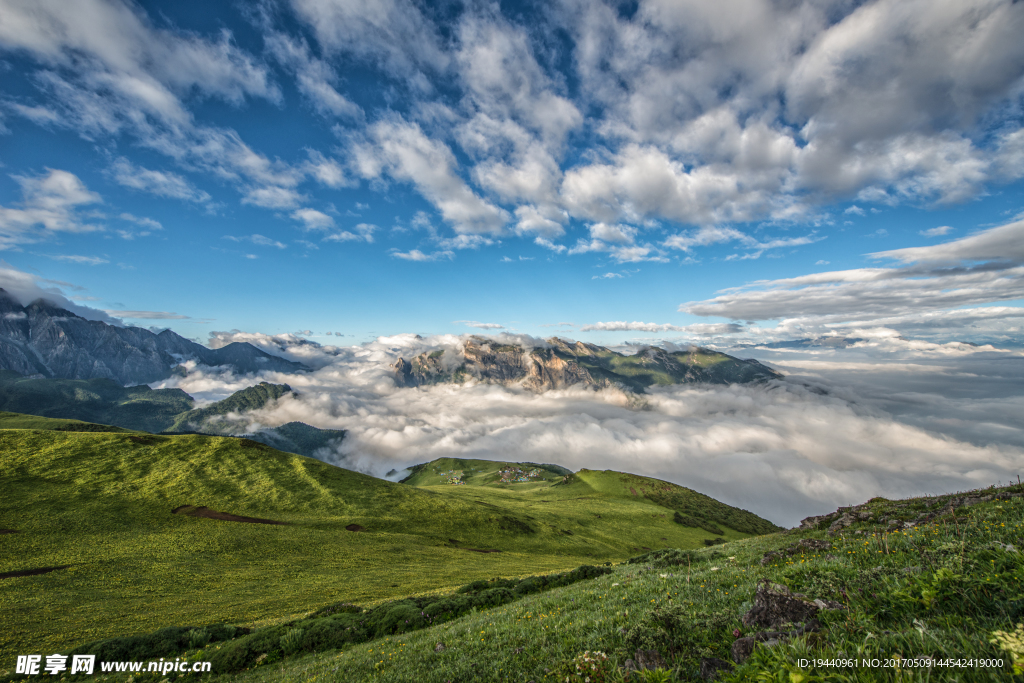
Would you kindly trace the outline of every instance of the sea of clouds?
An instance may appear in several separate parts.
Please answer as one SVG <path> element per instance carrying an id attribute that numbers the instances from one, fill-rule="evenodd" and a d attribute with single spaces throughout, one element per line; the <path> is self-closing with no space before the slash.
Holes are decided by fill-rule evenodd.
<path id="1" fill-rule="evenodd" d="M 215 332 L 212 346 L 243 340 L 315 368 L 306 374 L 266 373 L 257 378 L 201 367 L 153 386 L 179 387 L 202 401 L 215 401 L 261 380 L 289 384 L 297 393 L 247 415 L 253 429 L 298 420 L 318 427 L 349 430 L 346 438 L 328 461 L 377 476 L 443 456 L 557 463 L 567 467 L 629 471 L 678 483 L 790 527 L 804 517 L 878 496 L 895 497 L 960 490 L 1008 481 L 1024 468 L 1024 358 L 1019 351 L 914 341 L 877 331 L 875 335 L 847 348 L 770 349 L 762 347 L 733 350 L 743 357 L 755 357 L 785 373 L 787 378 L 762 385 L 681 385 L 652 389 L 641 397 L 616 389 L 595 390 L 579 387 L 536 394 L 515 386 L 478 383 L 412 388 L 397 387 L 389 364 L 431 348 L 457 355 L 463 337 L 399 335 L 352 347 L 321 346 L 297 336 Z M 533 338 L 504 335 L 505 340 L 531 346 Z"/>

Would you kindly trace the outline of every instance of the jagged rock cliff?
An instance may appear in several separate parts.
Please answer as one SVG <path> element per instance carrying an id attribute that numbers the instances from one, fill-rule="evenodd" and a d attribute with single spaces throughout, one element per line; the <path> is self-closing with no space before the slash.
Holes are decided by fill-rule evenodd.
<path id="1" fill-rule="evenodd" d="M 685 351 L 671 352 L 657 347 L 645 347 L 630 357 L 600 346 L 554 338 L 546 340 L 547 346 L 526 349 L 517 344 L 505 344 L 482 337 L 470 337 L 459 352 L 442 350 L 422 353 L 407 361 L 401 357 L 391 366 L 399 384 L 410 387 L 450 382 L 459 383 L 472 379 L 505 384 L 520 383 L 529 390 L 540 391 L 578 385 L 602 387 L 614 384 L 642 392 L 647 386 L 694 382 L 726 384 L 764 381 L 781 377 L 778 373 L 754 360 L 743 360 L 710 350 L 695 347 Z"/>
<path id="2" fill-rule="evenodd" d="M 187 360 L 210 366 L 230 365 L 240 372 L 267 370 L 294 372 L 304 370 L 305 366 L 266 353 L 247 343 L 233 343 L 219 349 L 210 349 L 190 341 L 169 330 L 157 334 L 140 328 L 120 327 L 86 319 L 42 299 L 23 306 L 0 288 L 0 368 L 28 376 L 36 375 L 48 378 L 75 379 L 109 378 L 123 385 L 145 384 L 169 377 L 174 367 Z"/>

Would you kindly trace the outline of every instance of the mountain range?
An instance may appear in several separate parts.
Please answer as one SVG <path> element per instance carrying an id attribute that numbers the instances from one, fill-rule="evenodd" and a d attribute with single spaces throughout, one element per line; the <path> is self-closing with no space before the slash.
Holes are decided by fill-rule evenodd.
<path id="1" fill-rule="evenodd" d="M 239 391 L 220 401 L 198 408 L 190 395 L 178 388 L 153 389 L 145 385 L 123 387 L 111 379 L 72 380 L 23 377 L 13 372 L 0 370 L 0 411 L 107 425 L 138 431 L 201 434 L 243 437 L 266 444 L 282 451 L 313 457 L 325 456 L 321 449 L 330 449 L 344 438 L 345 430 L 319 429 L 301 422 L 293 422 L 275 427 L 251 427 L 253 421 L 243 415 L 293 392 L 290 386 L 263 382 Z"/>
<path id="2" fill-rule="evenodd" d="M 460 352 L 437 350 L 422 353 L 407 361 L 401 358 L 391 366 L 399 383 L 405 386 L 418 386 L 452 382 L 461 383 L 472 379 L 505 384 L 520 383 L 530 390 L 541 391 L 579 385 L 600 388 L 614 385 L 641 393 L 649 386 L 696 382 L 720 384 L 760 382 L 781 378 L 781 374 L 753 359 L 745 360 L 700 347 L 692 347 L 684 351 L 671 351 L 655 347 L 644 347 L 635 354 L 627 356 L 607 348 L 583 342 L 572 342 L 555 337 L 545 340 L 546 346 L 527 349 L 520 345 L 503 343 L 475 335 L 467 340 Z"/>
<path id="3" fill-rule="evenodd" d="M 123 386 L 149 383 L 170 377 L 176 367 L 190 360 L 206 366 L 232 366 L 237 372 L 250 373 L 266 370 L 292 373 L 308 369 L 301 364 L 269 354 L 247 343 L 236 342 L 217 349 L 211 349 L 191 341 L 167 329 L 159 333 L 135 327 L 120 327 L 100 321 L 89 320 L 44 299 L 39 299 L 24 307 L 5 290 L 0 289 L 0 370 L 8 370 L 27 376 L 67 379 L 109 378 Z"/>

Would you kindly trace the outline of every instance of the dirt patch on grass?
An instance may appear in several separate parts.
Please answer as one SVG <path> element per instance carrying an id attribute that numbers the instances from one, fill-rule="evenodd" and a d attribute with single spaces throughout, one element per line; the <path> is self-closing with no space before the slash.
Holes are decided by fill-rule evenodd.
<path id="1" fill-rule="evenodd" d="M 360 532 L 365 531 L 365 528 L 360 525 L 356 524 L 350 524 L 345 527 L 346 530 L 354 532 Z"/>
<path id="2" fill-rule="evenodd" d="M 473 548 L 461 547 L 457 544 L 463 543 L 456 539 L 449 538 L 448 541 L 449 545 L 447 547 L 469 551 L 473 552 L 484 553 L 498 553 L 503 551 L 495 549 L 479 549 Z"/>
<path id="3" fill-rule="evenodd" d="M 15 571 L 12 572 L 0 573 L 0 580 L 10 578 L 38 575 L 47 573 L 58 570 L 64 569 L 69 567 L 72 565 L 63 565 L 61 566 L 57 566 Z"/>
<path id="4" fill-rule="evenodd" d="M 172 514 L 178 514 L 196 517 L 235 522 L 266 524 L 277 525 L 287 525 L 288 522 L 258 518 L 246 517 L 213 510 L 204 506 L 196 506 L 187 505 L 180 506 L 172 510 Z"/>
<path id="5" fill-rule="evenodd" d="M 8 529 L 0 529 L 0 535 L 5 534 L 12 534 L 19 533 L 19 531 L 18 530 Z"/>

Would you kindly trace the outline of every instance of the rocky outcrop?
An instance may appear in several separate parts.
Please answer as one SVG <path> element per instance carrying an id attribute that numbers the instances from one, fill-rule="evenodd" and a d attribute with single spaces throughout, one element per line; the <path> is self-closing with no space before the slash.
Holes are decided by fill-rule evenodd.
<path id="1" fill-rule="evenodd" d="M 695 347 L 687 351 L 672 352 L 653 347 L 644 347 L 630 357 L 600 346 L 554 338 L 548 339 L 545 346 L 526 348 L 518 344 L 507 344 L 482 337 L 470 337 L 460 350 L 437 350 L 420 354 L 409 360 L 400 357 L 391 367 L 399 384 L 410 387 L 471 380 L 509 384 L 518 383 L 534 392 L 580 385 L 598 388 L 615 384 L 641 393 L 647 386 L 692 382 L 726 383 L 760 381 L 782 377 L 778 373 L 754 360 L 741 360 L 716 352 Z"/>
<path id="2" fill-rule="evenodd" d="M 124 386 L 150 383 L 169 377 L 175 367 L 188 360 L 209 366 L 231 366 L 238 372 L 253 373 L 263 370 L 294 372 L 306 369 L 303 365 L 268 354 L 247 343 L 233 343 L 218 349 L 210 349 L 166 330 L 158 334 L 137 327 L 119 327 L 95 320 L 89 320 L 41 299 L 24 306 L 0 288 L 0 369 L 13 371 L 22 375 L 64 379 L 108 378 Z"/>
<path id="3" fill-rule="evenodd" d="M 945 495 L 904 502 L 896 502 L 878 498 L 856 506 L 840 507 L 834 512 L 824 515 L 807 517 L 800 522 L 799 530 L 826 530 L 829 536 L 840 534 L 857 522 L 865 522 L 873 526 L 879 526 L 888 531 L 911 528 L 931 522 L 942 515 L 955 513 L 961 508 L 995 500 L 1006 500 L 1024 496 L 1024 492 L 1003 492 L 992 494 L 985 494 L 980 491 L 973 491 L 965 494 Z"/>
<path id="4" fill-rule="evenodd" d="M 744 663 L 756 647 L 770 647 L 797 637 L 820 630 L 821 625 L 816 617 L 821 610 L 847 609 L 844 605 L 836 601 L 816 599 L 812 600 L 801 594 L 791 592 L 787 586 L 774 583 L 767 579 L 761 579 L 756 589 L 753 607 L 740 619 L 746 627 L 773 629 L 737 639 L 732 645 L 731 654 L 735 663 Z"/>
<path id="5" fill-rule="evenodd" d="M 761 561 L 761 566 L 767 566 L 784 560 L 788 557 L 799 554 L 826 552 L 832 549 L 832 543 L 828 541 L 805 538 L 796 543 L 792 544 L 786 548 L 765 553 Z"/>
<path id="6" fill-rule="evenodd" d="M 450 352 L 438 351 L 420 354 L 409 361 L 400 358 L 391 367 L 402 386 L 417 386 L 453 382 L 463 382 L 471 379 L 506 384 L 521 382 L 524 387 L 537 391 L 562 388 L 578 384 L 603 387 L 607 382 L 597 382 L 587 370 L 571 359 L 566 359 L 549 349 L 535 348 L 529 351 L 520 346 L 493 343 L 481 338 L 470 338 L 464 345 L 461 356 L 453 359 Z"/>

